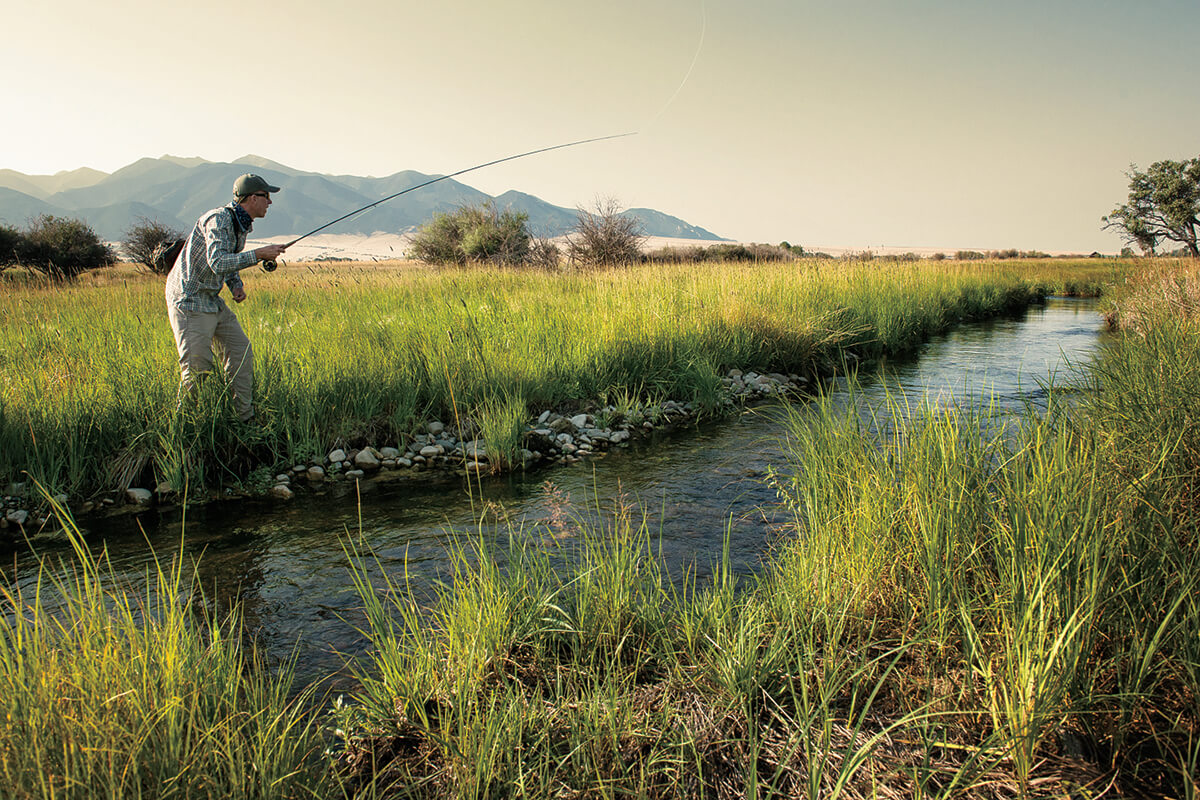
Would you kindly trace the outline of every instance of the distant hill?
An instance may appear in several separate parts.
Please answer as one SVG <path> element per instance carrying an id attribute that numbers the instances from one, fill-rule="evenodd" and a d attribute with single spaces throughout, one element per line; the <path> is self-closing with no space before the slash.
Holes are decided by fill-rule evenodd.
<path id="1" fill-rule="evenodd" d="M 236 175 L 254 171 L 285 190 L 268 216 L 255 225 L 255 237 L 296 236 L 319 227 L 351 211 L 436 177 L 409 170 L 380 178 L 306 172 L 251 154 L 227 163 L 165 155 L 159 158 L 143 158 L 110 174 L 84 168 L 49 176 L 27 175 L 11 170 L 0 170 L 0 223 L 22 226 L 30 217 L 45 213 L 84 219 L 104 240 L 122 240 L 125 231 L 143 216 L 185 230 L 205 211 L 230 200 L 230 188 Z M 370 209 L 326 230 L 339 234 L 407 233 L 429 221 L 434 214 L 493 199 L 501 209 L 510 208 L 528 214 L 530 231 L 539 236 L 552 237 L 565 233 L 575 224 L 576 210 L 559 207 L 528 194 L 510 190 L 495 198 L 453 179 L 447 179 Z M 654 209 L 630 209 L 623 213 L 638 218 L 649 236 L 717 240 L 723 237 Z"/>

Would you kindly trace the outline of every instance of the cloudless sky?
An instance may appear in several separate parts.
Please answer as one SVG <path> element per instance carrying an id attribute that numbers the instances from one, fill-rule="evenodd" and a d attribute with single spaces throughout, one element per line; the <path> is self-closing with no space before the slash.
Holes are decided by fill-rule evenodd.
<path id="1" fill-rule="evenodd" d="M 1100 217 L 1126 198 L 1128 164 L 1200 156 L 1195 49 L 1200 38 L 1200 3 L 1195 0 L 667 0 L 442 0 L 373 0 L 169 3 L 158 0 L 39 0 L 6 7 L 0 167 L 39 175 L 86 166 L 110 172 L 147 155 L 197 156 L 222 162 L 253 153 L 306 171 L 381 176 L 408 169 L 437 174 L 564 141 L 634 131 L 639 135 L 532 157 L 463 176 L 464 182 L 495 195 L 512 188 L 570 208 L 610 196 L 624 206 L 655 208 L 734 239 L 835 247 L 1006 248 L 1113 252 L 1121 246 L 1115 234 L 1100 231 Z"/>

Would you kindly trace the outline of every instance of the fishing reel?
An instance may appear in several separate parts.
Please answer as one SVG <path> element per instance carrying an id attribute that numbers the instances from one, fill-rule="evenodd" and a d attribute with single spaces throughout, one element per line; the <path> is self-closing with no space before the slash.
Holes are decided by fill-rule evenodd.
<path id="1" fill-rule="evenodd" d="M 274 272 L 278 267 L 280 263 L 273 259 L 271 260 L 265 260 L 260 263 L 261 268 L 267 273 Z"/>

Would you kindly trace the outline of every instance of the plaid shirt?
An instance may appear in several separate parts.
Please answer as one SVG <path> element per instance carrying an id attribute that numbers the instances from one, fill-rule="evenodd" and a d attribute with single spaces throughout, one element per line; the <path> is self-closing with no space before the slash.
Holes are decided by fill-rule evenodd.
<path id="1" fill-rule="evenodd" d="M 237 272 L 258 263 L 252 251 L 242 252 L 252 225 L 249 215 L 235 203 L 208 211 L 198 221 L 188 236 L 185 245 L 167 279 L 165 289 L 166 302 L 184 311 L 217 312 L 223 304 L 218 296 L 223 282 L 233 291 L 244 285 Z"/>

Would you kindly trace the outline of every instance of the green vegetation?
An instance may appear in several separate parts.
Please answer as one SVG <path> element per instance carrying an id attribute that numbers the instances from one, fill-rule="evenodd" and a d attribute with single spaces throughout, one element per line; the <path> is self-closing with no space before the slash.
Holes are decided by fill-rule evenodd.
<path id="1" fill-rule="evenodd" d="M 142 217 L 124 232 L 123 248 L 127 257 L 134 263 L 140 264 L 153 272 L 164 275 L 170 272 L 174 262 L 168 263 L 160 256 L 165 248 L 169 247 L 171 243 L 183 236 L 181 232 L 164 223 Z"/>
<path id="2" fill-rule="evenodd" d="M 322 754 L 325 744 L 316 721 L 304 711 L 309 692 L 289 701 L 290 666 L 270 673 L 243 643 L 238 613 L 217 620 L 207 609 L 194 575 L 180 563 L 154 565 L 143 589 L 116 583 L 105 573 L 104 558 L 88 553 L 77 530 L 71 529 L 77 557 L 66 569 L 46 569 L 28 594 L 0 586 L 0 795 L 6 798 L 121 799 L 134 797 L 225 798 L 284 798 L 329 796 L 321 788 L 331 784 Z M 67 599 L 66 606 L 52 615 L 43 607 L 43 595 Z"/>
<path id="3" fill-rule="evenodd" d="M 925 337 L 957 323 L 1020 308 L 1074 271 L 1066 262 L 1005 268 L 992 264 L 903 264 L 882 272 L 854 262 L 805 261 L 764 265 L 642 266 L 621 270 L 552 274 L 495 269 L 429 271 L 353 266 L 288 268 L 249 279 L 250 300 L 237 310 L 256 351 L 256 405 L 264 427 L 247 431 L 233 424 L 221 376 L 205 381 L 196 407 L 176 412 L 177 358 L 165 319 L 161 283 L 152 276 L 127 275 L 118 283 L 52 288 L 13 282 L 0 296 L 0 484 L 29 476 L 74 499 L 139 477 L 143 486 L 166 480 L 177 491 L 188 485 L 196 491 L 242 480 L 250 469 L 327 451 L 335 442 L 384 444 L 404 439 L 420 419 L 475 419 L 484 408 L 508 406 L 519 397 L 530 411 L 584 404 L 634 390 L 650 398 L 695 401 L 709 414 L 719 410 L 719 377 L 732 367 L 813 374 L 839 362 L 842 348 L 867 358 L 912 349 Z"/>
<path id="4" fill-rule="evenodd" d="M 453 212 L 435 214 L 432 220 L 417 231 L 410 245 L 410 255 L 417 260 L 429 264 L 455 264 L 460 265 L 483 263 L 498 265 L 521 265 L 531 261 L 531 237 L 526 227 L 527 215 L 510 210 L 498 211 L 493 203 L 489 202 L 478 206 L 464 206 Z"/>
<path id="5" fill-rule="evenodd" d="M 1129 245 L 1137 245 L 1144 254 L 1155 255 L 1157 246 L 1168 241 L 1182 245 L 1181 254 L 1200 258 L 1200 248 L 1197 241 L 1197 229 L 1200 225 L 1200 157 L 1178 161 L 1166 160 L 1155 162 L 1143 173 L 1134 164 L 1126 174 L 1129 179 L 1129 191 L 1127 202 L 1120 205 L 1102 219 L 1105 229 L 1115 229 Z"/>
<path id="6" fill-rule="evenodd" d="M 403 573 L 373 559 L 368 543 L 347 545 L 352 576 L 363 602 L 373 655 L 356 663 L 362 689 L 331 708 L 332 747 L 322 760 L 312 725 L 285 702 L 287 671 L 271 680 L 235 635 L 237 618 L 214 623 L 180 565 L 160 567 L 142 603 L 102 586 L 82 549 L 75 579 L 38 588 L 78 599 L 58 621 L 48 619 L 36 594 L 0 596 L 0 655 L 7 726 L 0 752 L 15 797 L 152 795 L 175 791 L 182 797 L 292 796 L 544 797 L 548 796 L 731 797 L 1089 797 L 1113 790 L 1127 796 L 1197 797 L 1200 768 L 1200 515 L 1200 276 L 1161 265 L 1125 286 L 1111 306 L 1119 334 L 1082 379 L 1091 390 L 1018 417 L 1003 435 L 970 410 L 885 407 L 868 414 L 821 400 L 790 424 L 791 459 L 771 476 L 795 519 L 759 577 L 738 583 L 722 562 L 707 581 L 662 572 L 652 532 L 636 509 L 617 505 L 602 525 L 581 523 L 566 510 L 544 528 L 511 531 L 507 547 L 461 537 L 452 550 L 452 573 L 430 598 L 415 596 Z M 869 337 L 861 327 L 843 330 L 841 343 L 880 349 L 887 331 L 933 324 L 904 319 L 895 298 L 878 307 L 853 302 L 852 287 L 887 292 L 860 269 L 847 286 L 825 278 L 812 289 L 840 298 L 843 316 L 887 309 Z M 933 306 L 943 291 L 981 303 L 988 286 L 925 268 L 902 307 Z M 510 394 L 491 413 L 503 426 Z M 817 324 L 846 321 L 828 312 Z"/>
<path id="7" fill-rule="evenodd" d="M 112 266 L 117 259 L 111 248 L 102 242 L 93 230 L 83 221 L 42 214 L 30 222 L 24 232 L 5 226 L 0 226 L 0 273 L 7 267 L 18 265 L 37 272 L 54 281 L 72 281 L 85 271 Z"/>

